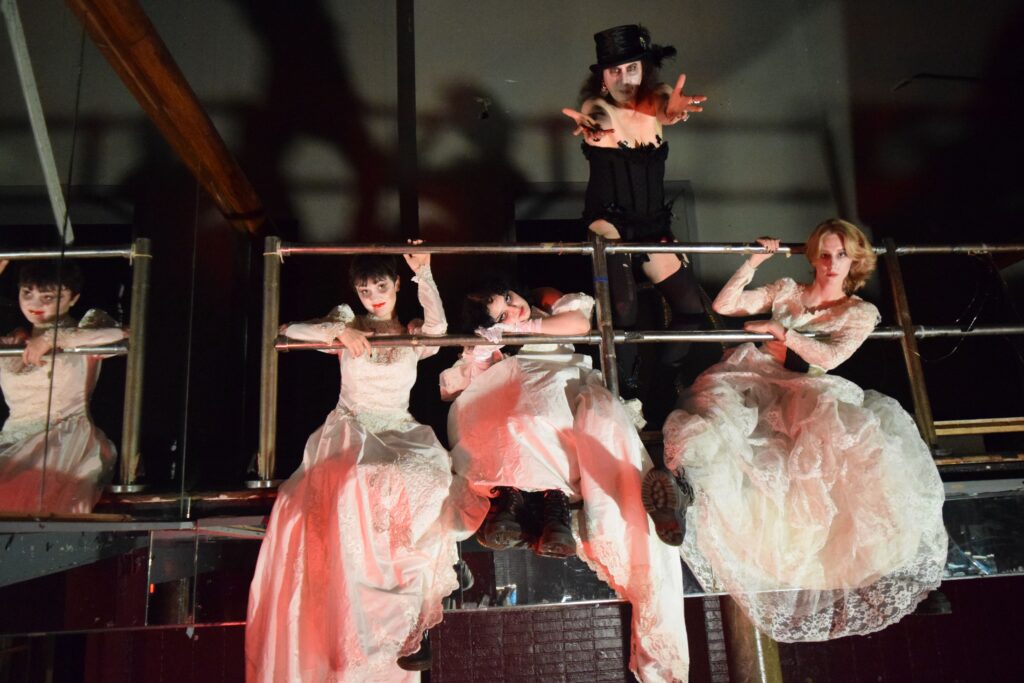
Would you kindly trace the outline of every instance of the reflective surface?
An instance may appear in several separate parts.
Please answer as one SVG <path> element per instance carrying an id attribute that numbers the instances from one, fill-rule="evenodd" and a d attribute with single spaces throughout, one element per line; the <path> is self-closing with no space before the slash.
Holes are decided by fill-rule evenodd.
<path id="1" fill-rule="evenodd" d="M 211 517 L 195 522 L 106 523 L 0 521 L 0 599 L 6 608 L 0 611 L 0 633 L 12 634 L 244 622 L 250 581 L 260 547 L 262 515 L 239 517 Z M 446 609 L 510 608 L 559 603 L 615 599 L 615 593 L 577 558 L 561 560 L 540 557 L 525 548 L 493 553 L 470 540 L 460 544 L 463 566 L 457 567 L 462 585 L 446 602 Z M 1024 575 L 1024 492 L 1019 481 L 981 482 L 980 486 L 948 485 L 944 515 L 950 539 L 947 579 L 961 579 Z M 684 582 L 687 597 L 705 594 L 684 566 Z"/>

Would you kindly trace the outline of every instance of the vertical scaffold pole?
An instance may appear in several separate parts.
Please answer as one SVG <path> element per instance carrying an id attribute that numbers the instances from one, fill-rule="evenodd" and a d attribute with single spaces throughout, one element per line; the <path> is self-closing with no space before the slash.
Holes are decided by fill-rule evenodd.
<path id="1" fill-rule="evenodd" d="M 248 483 L 253 488 L 273 487 L 276 455 L 277 397 L 278 354 L 275 345 L 278 334 L 280 305 L 280 279 L 281 263 L 280 252 L 281 240 L 277 237 L 266 237 L 263 258 L 263 280 L 264 284 L 262 330 L 260 391 L 260 433 L 257 466 L 258 481 Z"/>
<path id="2" fill-rule="evenodd" d="M 147 316 L 152 254 L 150 241 L 147 237 L 134 240 L 132 251 L 132 270 L 131 303 L 129 316 L 130 336 L 126 364 L 126 373 L 124 397 L 119 484 L 111 488 L 116 492 L 127 493 L 142 490 L 136 482 L 140 453 L 140 434 L 145 354 L 147 334 Z"/>
<path id="3" fill-rule="evenodd" d="M 721 597 L 723 625 L 725 632 L 729 679 L 733 683 L 783 683 L 783 679 L 777 643 L 769 637 L 758 631 L 733 598 L 729 596 Z"/>
<path id="4" fill-rule="evenodd" d="M 601 369 L 608 389 L 615 396 L 619 396 L 619 387 L 611 303 L 608 274 L 607 256 L 605 250 L 606 239 L 592 232 L 591 241 L 593 246 L 592 267 L 598 329 L 601 337 L 600 350 Z"/>
<path id="5" fill-rule="evenodd" d="M 888 238 L 884 240 L 886 269 L 892 294 L 895 314 L 903 333 L 901 344 L 913 401 L 915 420 L 922 437 L 930 446 L 934 446 L 937 441 L 934 422 L 925 383 L 923 367 L 921 362 L 916 338 L 894 240 Z"/>

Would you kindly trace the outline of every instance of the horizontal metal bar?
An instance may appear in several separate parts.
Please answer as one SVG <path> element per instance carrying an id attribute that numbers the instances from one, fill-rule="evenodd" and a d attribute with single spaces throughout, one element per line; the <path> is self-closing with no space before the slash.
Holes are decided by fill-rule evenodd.
<path id="1" fill-rule="evenodd" d="M 280 256 L 305 255 L 395 254 L 417 253 L 448 254 L 512 253 L 523 254 L 577 254 L 588 255 L 593 252 L 593 246 L 585 242 L 563 243 L 509 244 L 505 243 L 485 244 L 441 244 L 419 245 L 370 244 L 364 245 L 332 245 L 310 246 L 283 242 L 278 251 Z"/>
<path id="2" fill-rule="evenodd" d="M 128 351 L 127 343 L 121 343 L 98 346 L 80 347 L 75 347 L 63 349 L 59 348 L 55 350 L 57 354 L 88 355 L 98 355 L 111 356 L 126 355 Z M 0 357 L 20 356 L 24 350 L 24 346 L 0 346 Z"/>
<path id="3" fill-rule="evenodd" d="M 592 244 L 585 242 L 515 244 L 503 243 L 481 244 L 439 244 L 407 245 L 385 244 L 323 245 L 306 245 L 295 243 L 283 243 L 277 252 L 281 257 L 296 255 L 347 255 L 372 253 L 383 254 L 421 253 L 450 254 L 508 253 L 513 254 L 570 254 L 589 255 L 593 253 Z M 698 254 L 744 254 L 767 253 L 765 248 L 755 244 L 745 243 L 623 243 L 609 242 L 605 248 L 607 253 L 675 253 Z M 1024 252 L 1024 244 L 991 244 L 979 243 L 962 245 L 907 245 L 896 247 L 896 255 L 953 254 L 1006 253 Z M 780 245 L 775 253 L 787 255 L 804 253 L 804 244 Z M 887 252 L 883 245 L 873 248 L 878 255 Z"/>
<path id="4" fill-rule="evenodd" d="M 674 342 L 723 343 L 768 341 L 774 339 L 771 335 L 729 330 L 685 331 L 615 331 L 615 343 L 655 343 Z M 423 346 L 437 347 L 489 345 L 494 343 L 476 335 L 449 335 L 434 337 L 406 335 L 390 335 L 386 337 L 372 337 L 368 339 L 371 346 L 382 347 Z M 979 327 L 965 332 L 957 327 L 915 327 L 915 337 L 922 338 L 1009 335 L 1024 334 L 1024 325 L 1010 326 Z M 517 346 L 532 344 L 569 344 L 596 345 L 600 343 L 600 334 L 572 336 L 518 335 L 503 336 L 500 345 Z M 343 345 L 318 342 L 295 341 L 283 336 L 278 338 L 275 347 L 280 351 L 313 350 L 339 350 Z M 895 340 L 902 337 L 902 330 L 894 326 L 875 330 L 868 337 L 872 339 Z M 806 335 L 816 339 L 829 339 L 827 334 Z"/>
<path id="5" fill-rule="evenodd" d="M 896 250 L 896 255 L 952 254 L 1004 253 L 1024 252 L 1024 244 L 980 244 L 948 245 L 914 245 L 898 246 Z"/>
<path id="6" fill-rule="evenodd" d="M 34 250 L 0 251 L 0 260 L 37 260 L 66 258 L 77 259 L 104 258 L 132 258 L 132 249 L 130 245 L 121 247 L 97 248 L 71 248 L 63 251 L 59 250 Z"/>
<path id="7" fill-rule="evenodd" d="M 1024 432 L 1024 417 L 1002 417 L 998 418 L 992 418 L 934 421 L 937 436 L 980 434 Z"/>

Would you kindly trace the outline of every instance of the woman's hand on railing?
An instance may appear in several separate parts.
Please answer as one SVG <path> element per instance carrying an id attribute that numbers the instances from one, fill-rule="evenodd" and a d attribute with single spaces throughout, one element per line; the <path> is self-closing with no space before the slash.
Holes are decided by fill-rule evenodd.
<path id="1" fill-rule="evenodd" d="M 402 254 L 405 260 L 414 273 L 418 273 L 421 267 L 430 265 L 431 255 L 428 253 L 417 253 L 415 254 Z M 410 245 L 417 246 L 422 244 L 424 241 L 419 239 L 415 240 L 406 240 Z"/>
<path id="2" fill-rule="evenodd" d="M 337 334 L 334 339 L 344 347 L 349 350 L 352 355 L 356 357 L 361 356 L 364 352 L 369 353 L 372 349 L 367 337 L 373 336 L 373 332 L 358 330 L 350 327 L 346 327 Z"/>
<path id="3" fill-rule="evenodd" d="M 755 253 L 750 258 L 750 262 L 755 268 L 765 261 L 771 258 L 778 249 L 780 245 L 780 240 L 772 237 L 760 237 L 755 241 L 766 249 L 768 253 Z"/>

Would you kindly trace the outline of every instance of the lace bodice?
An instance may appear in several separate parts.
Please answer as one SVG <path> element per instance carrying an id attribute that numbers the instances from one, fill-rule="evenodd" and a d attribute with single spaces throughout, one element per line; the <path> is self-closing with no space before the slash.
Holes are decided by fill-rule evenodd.
<path id="1" fill-rule="evenodd" d="M 60 354 L 53 358 L 49 358 L 45 366 L 25 365 L 19 355 L 0 358 L 0 386 L 11 413 L 3 429 L 24 431 L 39 428 L 46 423 L 48 401 L 50 405 L 50 423 L 55 424 L 70 416 L 87 412 L 89 400 L 99 374 L 99 365 L 97 356 Z M 90 310 L 78 324 L 71 318 L 57 328 L 57 348 L 68 348 L 109 344 L 123 339 L 126 333 L 120 328 L 113 326 L 113 321 L 102 312 Z M 32 335 L 53 334 L 53 326 L 35 328 Z M 52 397 L 50 391 L 51 375 L 53 387 Z"/>
<path id="2" fill-rule="evenodd" d="M 839 303 L 822 309 L 807 308 L 802 302 L 802 295 L 807 287 L 787 277 L 768 285 L 748 291 L 743 290 L 751 281 L 756 270 L 748 260 L 733 275 L 715 299 L 714 309 L 725 315 L 747 316 L 771 312 L 772 318 L 786 328 L 785 344 L 811 365 L 826 370 L 834 369 L 853 354 L 879 322 L 880 317 L 876 306 L 856 296 L 851 296 Z M 800 333 L 827 333 L 831 335 L 828 340 L 818 340 L 807 337 Z"/>
<path id="3" fill-rule="evenodd" d="M 397 419 L 411 419 L 408 413 L 409 395 L 416 378 L 416 365 L 419 360 L 437 353 L 438 347 L 419 346 L 415 347 L 374 347 L 370 353 L 356 357 L 346 349 L 338 353 L 341 375 L 339 406 L 360 418 L 370 430 L 387 428 Z M 287 326 L 284 334 L 294 339 L 331 343 L 346 326 L 374 332 L 375 336 L 402 334 L 405 330 L 398 321 L 377 319 L 371 315 L 356 316 L 348 305 L 340 305 L 323 318 L 303 323 L 294 323 Z M 424 311 L 423 335 L 443 335 L 447 330 L 447 323 L 439 293 L 428 266 L 423 266 L 412 280 L 418 284 L 418 297 Z"/>

